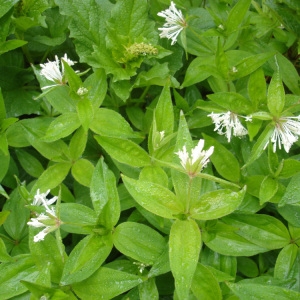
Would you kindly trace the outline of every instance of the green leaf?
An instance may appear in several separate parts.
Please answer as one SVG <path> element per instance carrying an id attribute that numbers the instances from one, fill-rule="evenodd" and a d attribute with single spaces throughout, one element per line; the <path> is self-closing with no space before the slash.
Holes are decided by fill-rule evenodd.
<path id="1" fill-rule="evenodd" d="M 61 203 L 60 208 L 61 209 L 60 214 L 60 218 L 63 223 L 61 226 L 64 231 L 72 233 L 85 234 L 89 234 L 94 233 L 95 226 L 97 220 L 95 212 L 90 208 L 84 205 L 76 203 Z"/>
<path id="2" fill-rule="evenodd" d="M 93 120 L 90 125 L 90 129 L 97 134 L 102 135 L 109 137 L 126 138 L 135 138 L 139 136 L 133 130 L 127 121 L 118 113 L 110 109 L 100 108 L 95 111 Z"/>
<path id="3" fill-rule="evenodd" d="M 138 286 L 139 292 L 139 299 L 142 300 L 149 300 L 147 299 L 158 300 L 159 298 L 159 294 L 155 283 L 155 279 L 153 278 L 149 278 L 149 279 Z"/>
<path id="4" fill-rule="evenodd" d="M 177 220 L 172 224 L 169 240 L 169 249 L 170 265 L 172 273 L 175 279 L 175 290 L 177 294 L 179 299 L 187 299 L 189 294 L 197 264 L 201 247 L 201 237 L 200 230 L 197 224 L 194 220 L 190 219 L 188 220 Z"/>
<path id="5" fill-rule="evenodd" d="M 283 162 L 283 166 L 280 173 L 279 172 L 279 177 L 282 178 L 289 178 L 299 173 L 300 171 L 300 163 L 298 160 L 290 159 L 285 159 Z"/>
<path id="6" fill-rule="evenodd" d="M 21 280 L 27 280 L 32 281 L 36 279 L 38 275 L 38 272 L 34 264 L 32 257 L 28 255 L 24 255 L 19 257 L 12 262 L 2 263 L 0 265 L 0 299 L 11 299 L 15 296 L 22 294 L 28 290 L 21 282 Z"/>
<path id="7" fill-rule="evenodd" d="M 205 143 L 207 147 L 208 147 L 214 146 L 214 151 L 210 158 L 211 161 L 214 165 L 219 174 L 226 179 L 235 182 L 239 182 L 240 178 L 240 166 L 238 161 L 234 155 L 216 140 L 205 134 L 202 135 L 205 139 Z"/>
<path id="8" fill-rule="evenodd" d="M 84 127 L 79 127 L 75 132 L 72 137 L 70 141 L 69 146 L 70 158 L 75 161 L 81 157 L 85 149 L 87 142 L 88 135 L 83 128 Z"/>
<path id="9" fill-rule="evenodd" d="M 271 299 L 273 298 L 277 300 L 294 300 L 300 297 L 300 293 L 284 288 L 277 286 L 271 286 L 260 284 L 238 282 L 240 283 L 231 283 L 227 282 L 227 284 L 232 291 L 239 297 L 244 300 L 257 299 Z"/>
<path id="10" fill-rule="evenodd" d="M 264 73 L 262 68 L 259 68 L 250 75 L 247 87 L 249 97 L 252 103 L 254 111 L 255 110 L 257 110 L 258 106 L 262 104 L 266 103 L 266 83 Z"/>
<path id="11" fill-rule="evenodd" d="M 24 170 L 30 175 L 36 178 L 38 178 L 44 171 L 44 169 L 42 165 L 38 159 L 24 150 L 20 149 L 16 149 L 16 153 L 19 161 Z"/>
<path id="12" fill-rule="evenodd" d="M 92 275 L 88 278 L 78 283 L 73 283 L 72 288 L 75 292 L 81 299 L 92 300 L 99 298 L 99 291 L 101 291 L 101 295 L 102 299 L 111 299 L 129 290 L 142 283 L 143 281 L 140 277 L 135 275 L 120 271 L 108 268 L 102 267 Z"/>
<path id="13" fill-rule="evenodd" d="M 231 79 L 234 80 L 244 77 L 254 72 L 259 68 L 265 64 L 272 56 L 274 56 L 275 52 L 265 52 L 267 53 L 263 53 L 250 56 L 245 58 L 238 62 L 235 66 L 237 72 L 231 73 Z"/>
<path id="14" fill-rule="evenodd" d="M 300 222 L 299 218 L 300 210 L 300 206 L 297 202 L 297 204 L 293 205 L 286 204 L 283 206 L 278 207 L 278 211 L 281 216 L 291 224 L 294 226 L 299 227 L 300 227 Z"/>
<path id="15" fill-rule="evenodd" d="M 28 41 L 18 40 L 8 40 L 8 41 L 1 43 L 0 44 L 0 55 L 2 55 L 4 53 L 23 46 L 28 43 L 26 42 Z"/>
<path id="16" fill-rule="evenodd" d="M 291 275 L 292 269 L 296 267 L 297 269 L 297 274 L 299 271 L 299 248 L 297 245 L 293 244 L 289 244 L 282 249 L 277 257 L 274 272 L 274 277 L 282 280 L 289 279 Z"/>
<path id="17" fill-rule="evenodd" d="M 190 215 L 194 218 L 200 220 L 210 220 L 219 218 L 229 214 L 236 210 L 241 203 L 245 195 L 246 189 L 242 189 L 242 190 L 238 192 L 234 192 L 228 189 L 221 189 L 223 190 L 218 190 L 206 193 L 200 197 L 198 201 L 194 203 L 190 210 Z"/>
<path id="18" fill-rule="evenodd" d="M 285 246 L 290 243 L 290 236 L 288 231 L 284 224 L 277 219 L 271 216 L 260 214 L 251 215 L 249 214 L 234 214 L 236 215 L 227 216 L 223 218 L 226 223 L 237 228 L 236 233 L 244 238 L 257 245 L 271 250 L 281 248 Z"/>
<path id="19" fill-rule="evenodd" d="M 162 217 L 170 219 L 175 219 L 174 215 L 179 215 L 177 214 L 183 213 L 184 209 L 181 204 L 173 193 L 168 189 L 163 186 L 154 183 L 141 180 L 134 180 L 127 177 L 123 176 L 123 181 L 127 189 L 134 199 L 143 207 L 153 213 Z"/>
<path id="20" fill-rule="evenodd" d="M 268 90 L 267 98 L 267 102 L 270 113 L 276 117 L 280 117 L 282 111 L 284 107 L 285 101 L 285 93 L 284 89 L 279 72 L 278 71 L 273 74 Z"/>
<path id="21" fill-rule="evenodd" d="M 213 94 L 207 96 L 208 98 L 217 104 L 225 108 L 226 110 L 231 111 L 236 113 L 245 114 L 251 113 L 252 110 L 250 101 L 241 95 L 237 93 L 231 92 L 221 92 Z"/>
<path id="22" fill-rule="evenodd" d="M 74 248 L 70 254 L 65 264 L 61 280 L 61 285 L 67 285 L 82 281 L 87 278 L 95 272 L 100 267 L 107 257 L 111 251 L 113 246 L 110 234 L 106 236 L 89 235 L 81 240 Z"/>
<path id="23" fill-rule="evenodd" d="M 70 135 L 73 132 L 81 125 L 78 117 L 76 113 L 64 113 L 53 120 L 48 128 L 45 136 L 42 140 L 49 142 L 55 141 Z"/>
<path id="24" fill-rule="evenodd" d="M 251 1 L 252 0 L 239 0 L 234 7 L 230 10 L 228 18 L 226 22 L 226 30 L 227 34 L 229 34 L 237 30 L 238 30 L 238 28 L 244 19 L 247 12 L 249 8 Z"/>
<path id="25" fill-rule="evenodd" d="M 7 250 L 5 244 L 1 238 L 0 239 L 0 262 L 3 263 L 8 262 L 12 262 L 13 260 L 13 259 L 7 252 Z M 2 211 L 0 214 L 0 218 L 2 213 Z"/>
<path id="26" fill-rule="evenodd" d="M 40 176 L 32 189 L 32 191 L 36 191 L 38 189 L 45 191 L 49 189 L 52 189 L 61 184 L 68 174 L 71 167 L 71 163 L 61 162 L 62 163 L 57 163 L 47 168 Z"/>
<path id="27" fill-rule="evenodd" d="M 87 99 L 82 99 L 84 100 L 79 101 L 76 108 L 77 108 L 78 117 L 83 128 L 84 128 L 85 132 L 87 132 L 94 118 L 94 110 L 91 102 Z"/>
<path id="28" fill-rule="evenodd" d="M 159 97 L 155 110 L 156 125 L 159 132 L 164 131 L 166 136 L 173 133 L 174 123 L 174 119 L 173 106 L 171 98 L 170 90 L 168 86 L 165 86 L 162 91 Z"/>
<path id="29" fill-rule="evenodd" d="M 249 277 L 255 277 L 259 276 L 259 270 L 257 264 L 251 259 L 247 257 L 237 257 L 237 263 L 238 271 L 242 273 L 244 276 Z"/>
<path id="30" fill-rule="evenodd" d="M 82 82 L 79 76 L 67 62 L 63 59 L 62 58 L 61 62 L 64 68 L 64 74 L 66 79 L 66 83 L 67 81 L 70 88 L 73 93 L 77 93 L 78 90 L 81 86 L 82 88 Z"/>
<path id="31" fill-rule="evenodd" d="M 25 201 L 21 197 L 16 188 L 9 196 L 10 196 L 3 206 L 3 211 L 11 211 L 4 223 L 3 227 L 7 233 L 12 239 L 16 241 L 20 241 L 24 236 L 27 232 L 27 227 L 28 229 L 27 223 L 29 219 L 29 214 L 30 214 L 29 210 L 25 206 Z"/>
<path id="32" fill-rule="evenodd" d="M 279 203 L 279 206 L 283 206 L 287 204 L 298 204 L 299 202 L 299 195 L 300 189 L 299 185 L 300 175 L 299 173 L 295 175 L 294 175 L 290 181 L 288 185 L 284 194 Z"/>
<path id="33" fill-rule="evenodd" d="M 210 269 L 198 262 L 193 279 L 191 288 L 193 292 L 193 293 L 197 299 L 218 300 L 222 300 L 222 295 L 220 287 L 218 282 L 215 277 L 210 270 Z"/>
<path id="34" fill-rule="evenodd" d="M 133 167 L 141 167 L 145 166 L 150 165 L 150 158 L 148 154 L 145 150 L 135 143 L 129 140 L 119 138 L 103 136 L 94 136 L 97 141 L 112 158 L 121 163 L 123 163 Z"/>
<path id="35" fill-rule="evenodd" d="M 19 0 L 5 0 L 1 3 L 0 12 L 0 18 L 10 10 L 18 1 Z"/>
<path id="36" fill-rule="evenodd" d="M 107 165 L 103 161 L 103 157 L 98 163 L 93 174 L 90 192 L 94 207 L 95 211 L 99 214 L 98 218 L 97 223 L 103 226 L 108 229 L 112 229 L 117 223 L 120 217 L 120 202 L 118 193 L 116 185 L 116 179 L 112 171 L 108 169 Z"/>
<path id="37" fill-rule="evenodd" d="M 61 14 L 71 17 L 71 21 L 69 25 L 70 35 L 74 40 L 77 52 L 82 62 L 92 62 L 89 64 L 95 66 L 95 61 L 91 59 L 91 55 L 94 50 L 94 46 L 98 46 L 104 53 L 107 60 L 111 62 L 112 58 L 107 54 L 105 38 L 107 33 L 106 28 L 106 23 L 110 16 L 111 9 L 113 5 L 110 1 L 106 0 L 101 1 L 101 5 L 97 0 L 88 0 L 83 2 L 80 0 L 56 0 L 56 4 L 59 6 Z"/>
<path id="38" fill-rule="evenodd" d="M 269 176 L 266 176 L 262 182 L 261 184 L 259 193 L 260 205 L 264 204 L 266 202 L 271 200 L 271 199 L 276 193 L 278 189 L 278 181 Z"/>
<path id="39" fill-rule="evenodd" d="M 87 94 L 88 99 L 92 102 L 94 108 L 96 108 L 100 107 L 106 95 L 107 89 L 107 78 L 104 69 L 100 68 L 102 69 L 98 69 L 94 70 L 93 74 L 91 75 L 85 80 L 84 85 L 89 91 L 88 96 Z"/>
<path id="40" fill-rule="evenodd" d="M 37 229 L 30 226 L 29 235 L 29 248 L 35 263 L 39 269 L 43 269 L 46 264 L 50 270 L 51 280 L 56 283 L 59 283 L 62 274 L 65 258 L 66 260 L 66 254 L 61 254 L 61 253 L 56 240 L 52 234 L 47 234 L 43 241 L 38 242 L 34 242 L 34 235 L 42 229 Z"/>
<path id="41" fill-rule="evenodd" d="M 151 228 L 145 225 L 137 223 L 131 222 L 124 222 L 117 226 L 113 234 L 113 242 L 115 246 L 119 251 L 125 255 L 130 257 L 138 261 L 152 266 L 161 255 L 165 249 L 167 245 L 165 239 L 158 232 Z"/>
<path id="42" fill-rule="evenodd" d="M 9 154 L 7 155 L 3 153 L 4 152 L 0 150 L 0 162 L 1 166 L 0 173 L 0 183 L 5 176 L 9 168 L 10 160 L 10 156 Z"/>
<path id="43" fill-rule="evenodd" d="M 85 186 L 89 187 L 91 183 L 92 177 L 94 170 L 94 166 L 89 160 L 82 158 L 78 160 L 72 165 L 71 172 L 73 176 L 76 180 L 77 181 L 84 186 Z"/>

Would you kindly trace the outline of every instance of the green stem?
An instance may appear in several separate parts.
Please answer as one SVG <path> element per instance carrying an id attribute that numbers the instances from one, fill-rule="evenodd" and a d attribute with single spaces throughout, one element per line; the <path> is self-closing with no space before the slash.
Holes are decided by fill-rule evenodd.
<path id="1" fill-rule="evenodd" d="M 186 211 L 185 211 L 187 215 L 189 213 L 191 200 L 191 187 L 193 178 L 191 177 L 189 177 L 188 190 L 188 192 L 186 204 Z"/>
<path id="2" fill-rule="evenodd" d="M 150 87 L 150 85 L 146 87 L 143 92 L 141 96 L 140 95 L 140 100 L 144 100 L 145 97 L 148 92 L 148 91 Z"/>

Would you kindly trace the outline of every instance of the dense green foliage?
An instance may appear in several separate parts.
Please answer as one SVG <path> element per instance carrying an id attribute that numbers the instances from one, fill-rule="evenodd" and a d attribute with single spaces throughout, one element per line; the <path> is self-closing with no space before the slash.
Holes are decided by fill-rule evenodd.
<path id="1" fill-rule="evenodd" d="M 244 299 L 300 299 L 300 141 L 300 93 L 299 80 L 300 2 L 295 0 L 101 0 L 0 0 L 0 299 L 92 299 L 181 299 L 229 300 Z M 168 14 L 176 19 L 166 24 Z"/>

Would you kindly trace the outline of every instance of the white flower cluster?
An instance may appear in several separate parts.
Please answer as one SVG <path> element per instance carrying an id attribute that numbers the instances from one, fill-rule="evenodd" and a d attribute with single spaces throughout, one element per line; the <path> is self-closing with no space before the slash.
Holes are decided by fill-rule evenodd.
<path id="1" fill-rule="evenodd" d="M 186 22 L 181 11 L 176 9 L 176 7 L 173 1 L 171 1 L 170 7 L 167 9 L 157 14 L 159 16 L 165 18 L 165 22 L 162 28 L 157 28 L 161 31 L 160 36 L 162 38 L 167 38 L 172 40 L 171 45 L 175 44 L 177 40 L 177 38 L 180 33 L 186 26 Z"/>
<path id="2" fill-rule="evenodd" d="M 66 53 L 61 59 L 60 61 L 56 55 L 55 57 L 55 61 L 49 61 L 48 59 L 48 62 L 44 64 L 40 64 L 41 70 L 40 74 L 46 78 L 47 79 L 54 82 L 55 84 L 43 87 L 42 86 L 42 90 L 50 88 L 56 86 L 62 85 L 66 83 L 65 78 L 64 70 L 64 66 L 61 60 L 64 60 L 69 66 L 73 66 L 76 62 L 71 60 L 67 57 Z"/>
<path id="3" fill-rule="evenodd" d="M 233 134 L 233 136 L 241 137 L 247 134 L 248 133 L 247 129 L 243 126 L 239 119 L 239 117 L 243 117 L 232 112 L 228 111 L 229 112 L 221 113 L 212 113 L 208 115 L 212 120 L 215 125 L 215 127 L 214 131 L 216 131 L 221 135 L 225 134 L 225 135 L 227 139 L 229 143 Z M 249 117 L 244 117 L 246 121 L 250 121 L 252 120 L 251 116 L 247 116 Z"/>
<path id="4" fill-rule="evenodd" d="M 207 150 L 203 150 L 204 144 L 204 140 L 200 139 L 197 145 L 191 150 L 191 154 L 187 152 L 186 146 L 184 145 L 182 150 L 180 150 L 176 153 L 180 159 L 180 162 L 182 166 L 187 172 L 190 176 L 192 176 L 202 171 L 202 169 L 206 166 L 209 161 L 209 159 L 212 154 L 214 150 L 214 147 L 212 146 Z"/>
<path id="5" fill-rule="evenodd" d="M 275 124 L 274 130 L 273 132 L 270 140 L 273 144 L 273 152 L 277 152 L 276 151 L 277 144 L 279 149 L 281 149 L 282 145 L 283 147 L 287 153 L 288 153 L 292 145 L 298 140 L 298 136 L 300 136 L 300 116 L 292 116 L 290 117 L 281 117 Z M 268 141 L 265 146 L 264 148 L 266 148 L 269 143 L 269 141 Z"/>
<path id="6" fill-rule="evenodd" d="M 36 235 L 34 237 L 34 242 L 38 242 L 44 239 L 47 234 L 57 229 L 60 225 L 60 220 L 57 218 L 55 210 L 53 207 L 48 206 L 52 204 L 59 198 L 55 196 L 49 200 L 46 198 L 50 191 L 49 189 L 46 193 L 40 193 L 40 190 L 38 189 L 33 201 L 32 204 L 40 206 L 41 204 L 45 209 L 46 213 L 42 213 L 38 214 L 36 218 L 31 218 L 29 222 L 27 224 L 30 226 L 38 228 L 42 227 L 46 227 Z"/>

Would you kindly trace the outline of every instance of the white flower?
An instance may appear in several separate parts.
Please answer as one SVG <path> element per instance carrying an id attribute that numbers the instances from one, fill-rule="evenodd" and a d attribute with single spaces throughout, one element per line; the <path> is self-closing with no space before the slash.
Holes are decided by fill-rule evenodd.
<path id="1" fill-rule="evenodd" d="M 160 36 L 162 38 L 167 38 L 172 40 L 171 45 L 173 45 L 176 43 L 178 35 L 182 31 L 185 26 L 186 28 L 186 22 L 181 11 L 176 9 L 175 5 L 173 1 L 171 1 L 170 7 L 164 11 L 158 13 L 157 15 L 161 17 L 165 18 L 165 23 L 162 28 L 157 28 L 161 31 Z"/>
<path id="2" fill-rule="evenodd" d="M 180 162 L 183 168 L 187 171 L 189 175 L 194 175 L 197 173 L 201 172 L 202 169 L 206 166 L 209 161 L 209 157 L 213 154 L 214 148 L 212 145 L 208 150 L 203 150 L 204 144 L 204 140 L 200 139 L 197 145 L 191 151 L 191 156 L 187 151 L 185 144 L 182 149 L 175 153 L 180 158 Z"/>
<path id="3" fill-rule="evenodd" d="M 214 131 L 216 131 L 221 135 L 225 134 L 228 141 L 229 143 L 233 134 L 233 136 L 235 136 L 240 137 L 246 135 L 248 132 L 246 128 L 242 125 L 239 119 L 237 114 L 236 114 L 229 111 L 225 113 L 212 113 L 208 115 L 212 120 L 215 125 L 215 127 Z M 245 116 L 246 121 L 250 121 L 252 120 L 251 116 L 247 116 L 246 118 Z"/>
<path id="4" fill-rule="evenodd" d="M 42 227 L 46 227 L 36 235 L 34 237 L 34 242 L 37 242 L 45 239 L 43 238 L 50 232 L 54 231 L 60 226 L 61 222 L 57 216 L 55 210 L 52 206 L 50 209 L 49 205 L 53 204 L 58 198 L 56 196 L 48 200 L 47 198 L 46 198 L 50 191 L 49 189 L 46 193 L 40 193 L 40 191 L 38 188 L 36 195 L 34 196 L 33 205 L 43 205 L 46 211 L 46 214 L 44 213 L 37 214 L 37 217 L 29 219 L 31 220 L 26 223 L 30 226 L 38 228 Z"/>
<path id="5" fill-rule="evenodd" d="M 77 94 L 80 96 L 82 96 L 88 93 L 88 89 L 84 88 L 85 87 L 81 87 L 77 90 Z"/>
<path id="6" fill-rule="evenodd" d="M 298 117 L 282 117 L 276 122 L 273 133 L 270 140 L 273 144 L 273 152 L 277 152 L 276 151 L 277 144 L 279 149 L 281 149 L 282 144 L 284 148 L 287 153 L 288 153 L 292 145 L 298 140 L 298 136 L 300 135 L 300 116 L 296 116 Z M 269 140 L 265 145 L 264 149 L 266 148 L 269 143 Z"/>
<path id="7" fill-rule="evenodd" d="M 65 84 L 66 82 L 64 76 L 64 66 L 61 60 L 64 60 L 69 66 L 73 66 L 76 62 L 75 62 L 71 60 L 67 57 L 66 53 L 61 59 L 60 61 L 56 55 L 55 56 L 55 61 L 49 61 L 48 59 L 48 62 L 44 64 L 40 64 L 41 68 L 42 68 L 40 74 L 49 80 L 55 82 L 55 84 L 43 87 L 42 86 L 42 90 L 52 87 Z"/>

